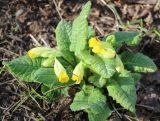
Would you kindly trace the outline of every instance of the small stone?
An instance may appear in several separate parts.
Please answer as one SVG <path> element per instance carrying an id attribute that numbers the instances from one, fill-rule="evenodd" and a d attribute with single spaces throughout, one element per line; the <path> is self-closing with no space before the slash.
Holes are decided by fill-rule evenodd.
<path id="1" fill-rule="evenodd" d="M 152 93 L 151 96 L 151 98 L 156 98 L 158 96 L 154 93 Z"/>

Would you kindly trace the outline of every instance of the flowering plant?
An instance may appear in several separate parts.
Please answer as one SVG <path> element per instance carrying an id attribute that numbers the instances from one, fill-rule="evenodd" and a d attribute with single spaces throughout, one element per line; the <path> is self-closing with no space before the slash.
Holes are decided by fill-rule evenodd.
<path id="1" fill-rule="evenodd" d="M 153 72 L 157 70 L 157 68 L 153 61 L 148 57 L 140 53 L 135 53 L 126 51 L 119 53 L 116 50 L 120 48 L 124 44 L 131 46 L 137 45 L 140 41 L 141 33 L 137 32 L 118 32 L 112 33 L 106 36 L 101 40 L 95 36 L 94 30 L 90 25 L 89 27 L 87 19 L 91 6 L 91 2 L 88 2 L 83 8 L 78 17 L 71 23 L 64 20 L 61 20 L 57 27 L 55 32 L 56 34 L 57 45 L 55 48 L 41 47 L 37 47 L 29 50 L 27 54 L 9 62 L 3 62 L 6 68 L 16 77 L 21 80 L 29 82 L 35 82 L 41 84 L 41 91 L 44 96 L 53 97 L 57 91 L 62 92 L 66 89 L 71 88 L 76 84 L 80 88 L 76 94 L 70 107 L 72 111 L 76 111 L 83 110 L 88 113 L 88 117 L 90 121 L 105 121 L 109 117 L 112 112 L 112 108 L 107 101 L 108 96 L 110 96 L 118 103 L 123 107 L 131 112 L 135 113 L 136 95 L 136 91 L 135 87 L 136 81 L 140 79 L 140 73 Z M 60 93 L 61 95 L 65 93 Z M 64 88 L 57 88 L 62 87 Z"/>

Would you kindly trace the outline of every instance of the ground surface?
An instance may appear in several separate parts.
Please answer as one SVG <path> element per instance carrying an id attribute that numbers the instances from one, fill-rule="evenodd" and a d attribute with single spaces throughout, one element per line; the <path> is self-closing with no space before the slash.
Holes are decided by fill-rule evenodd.
<path id="1" fill-rule="evenodd" d="M 51 0 L 0 0 L 0 60 L 10 60 L 25 54 L 31 48 L 37 46 L 31 37 L 32 35 L 38 40 L 40 44 L 44 45 L 43 39 L 52 47 L 56 46 L 54 30 L 61 17 L 67 20 L 73 20 L 78 13 L 81 6 L 87 1 L 83 0 L 59 0 L 59 2 L 55 2 Z M 140 45 L 134 48 L 127 48 L 133 51 L 139 51 L 151 57 L 160 69 L 160 32 L 160 8 L 160 1 L 158 4 L 158 0 L 112 0 L 114 1 L 106 0 L 93 0 L 93 7 L 89 18 L 90 22 L 94 27 L 98 36 L 103 36 L 110 32 L 122 30 L 126 31 L 130 30 L 135 31 L 143 31 L 143 37 Z M 29 86 L 22 82 L 17 80 L 6 71 L 3 71 L 0 76 L 0 120 L 5 121 L 36 121 L 40 120 L 53 121 L 57 120 L 58 121 L 62 120 L 67 121 L 87 121 L 87 115 L 83 112 L 71 112 L 68 105 L 71 103 L 71 97 L 63 97 L 58 101 L 53 103 L 42 100 L 34 100 L 27 91 Z M 143 75 L 141 79 L 137 84 L 137 92 L 138 96 L 136 108 L 137 110 L 137 116 L 135 117 L 131 114 L 125 111 L 119 111 L 122 120 L 116 112 L 110 117 L 110 121 L 130 121 L 134 120 L 147 121 L 160 121 L 160 71 L 155 72 L 157 73 Z M 111 5 L 115 5 L 115 8 Z"/>

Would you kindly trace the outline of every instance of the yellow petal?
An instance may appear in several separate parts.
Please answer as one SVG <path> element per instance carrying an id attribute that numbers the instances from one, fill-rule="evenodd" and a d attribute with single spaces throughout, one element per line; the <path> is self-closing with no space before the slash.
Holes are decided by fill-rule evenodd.
<path id="1" fill-rule="evenodd" d="M 55 58 L 54 69 L 56 76 L 59 78 L 59 82 L 64 83 L 68 82 L 69 78 L 69 76 L 67 74 L 65 69 L 61 63 Z"/>
<path id="2" fill-rule="evenodd" d="M 100 41 L 95 38 L 91 38 L 89 41 L 89 47 L 92 47 L 92 52 L 101 55 L 99 56 L 103 56 L 105 58 L 114 58 L 116 54 L 116 53 L 111 44 L 108 44 L 110 43 Z"/>
<path id="3" fill-rule="evenodd" d="M 60 75 L 59 76 L 59 82 L 63 83 L 67 83 L 69 79 L 69 78 L 66 72 L 65 71 L 61 71 Z"/>
<path id="4" fill-rule="evenodd" d="M 78 76 L 73 74 L 72 79 L 74 81 L 76 81 L 76 84 L 80 84 L 81 81 L 79 77 Z"/>
<path id="5" fill-rule="evenodd" d="M 97 53 L 95 54 L 102 53 L 103 52 L 103 48 L 102 48 L 99 46 L 94 46 L 92 50 L 92 52 Z"/>
<path id="6" fill-rule="evenodd" d="M 75 69 L 73 71 L 72 80 L 77 82 L 76 83 L 76 84 L 80 84 L 81 80 L 83 79 L 84 73 L 84 67 L 82 62 L 80 62 L 80 63 L 76 65 Z"/>
<path id="7" fill-rule="evenodd" d="M 35 47 L 37 48 L 32 48 L 32 49 L 28 51 L 28 56 L 31 58 L 44 57 L 46 57 L 47 59 L 47 57 L 60 55 L 60 52 L 59 54 L 56 48 L 41 47 Z"/>
<path id="8" fill-rule="evenodd" d="M 89 47 L 93 47 L 99 44 L 99 40 L 98 42 L 97 39 L 92 37 L 89 41 Z"/>
<path id="9" fill-rule="evenodd" d="M 37 54 L 35 53 L 31 50 L 29 50 L 27 54 L 28 54 L 29 57 L 33 59 L 37 57 Z"/>

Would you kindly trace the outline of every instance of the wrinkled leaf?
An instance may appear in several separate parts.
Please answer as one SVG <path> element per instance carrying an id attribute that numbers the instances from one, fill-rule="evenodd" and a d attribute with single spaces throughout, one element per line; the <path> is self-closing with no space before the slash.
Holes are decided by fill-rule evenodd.
<path id="1" fill-rule="evenodd" d="M 106 84 L 107 79 L 104 78 L 98 75 L 94 74 L 95 75 L 90 76 L 88 80 L 90 83 L 94 83 L 92 84 L 98 87 L 101 88 Z"/>
<path id="2" fill-rule="evenodd" d="M 116 79 L 111 79 L 107 81 L 107 89 L 110 96 L 115 100 L 116 100 L 116 102 L 120 104 L 126 109 L 134 113 L 135 113 L 136 96 L 136 92 L 134 79 L 130 76 L 125 74 L 120 74 L 122 75 L 118 75 L 120 76 L 115 78 Z"/>
<path id="3" fill-rule="evenodd" d="M 118 31 L 120 32 L 116 32 L 106 37 L 105 38 L 106 41 L 108 42 L 108 41 L 112 43 L 115 48 L 117 48 L 121 47 L 123 43 L 127 43 L 125 44 L 132 46 L 139 44 L 140 40 L 141 33 L 137 32 L 130 32 Z"/>
<path id="4" fill-rule="evenodd" d="M 68 61 L 72 63 L 74 63 L 74 55 L 73 53 L 69 51 L 70 43 L 71 29 L 72 31 L 71 24 L 65 21 L 66 20 L 61 20 L 58 25 L 55 32 L 56 32 L 56 36 L 57 44 L 58 49 L 60 50 L 63 57 Z"/>
<path id="5" fill-rule="evenodd" d="M 70 23 L 66 22 L 65 20 L 61 20 L 58 25 L 55 32 L 56 34 L 57 45 L 59 50 L 65 50 L 63 51 L 68 50 L 69 50 L 70 43 L 70 39 L 72 27 Z"/>
<path id="6" fill-rule="evenodd" d="M 129 52 L 125 52 L 121 54 L 121 57 L 122 61 L 127 69 L 132 70 L 130 71 L 140 72 L 144 72 L 145 73 L 150 72 L 154 72 L 158 69 L 157 68 L 152 59 L 151 60 L 148 56 L 141 54 L 143 53 L 136 53 L 136 54 Z"/>
<path id="7" fill-rule="evenodd" d="M 141 79 L 141 74 L 137 73 L 131 73 L 131 75 L 134 80 L 135 84 L 137 84 L 135 83 Z"/>
<path id="8" fill-rule="evenodd" d="M 86 51 L 82 51 L 82 52 L 77 54 L 77 55 L 81 60 L 82 58 L 82 60 L 86 65 L 86 66 L 94 72 L 100 75 L 105 78 L 108 78 L 112 76 L 115 72 L 115 68 L 112 62 L 112 61 L 105 59 L 105 61 L 99 57 L 95 55 L 94 56 L 90 54 L 88 54 L 90 53 Z"/>
<path id="9" fill-rule="evenodd" d="M 108 118 L 111 113 L 111 111 L 106 103 L 106 97 L 99 91 L 101 90 L 95 89 L 92 87 L 85 87 L 83 90 L 77 93 L 76 94 L 75 98 L 74 98 L 73 102 L 70 107 L 72 111 L 74 111 L 85 110 L 88 114 L 89 120 L 92 121 L 104 121 Z"/>
<path id="10" fill-rule="evenodd" d="M 89 26 L 88 29 L 88 39 L 95 36 L 95 31 L 93 27 L 91 26 Z"/>
<path id="11" fill-rule="evenodd" d="M 91 2 L 89 1 L 83 8 L 80 14 L 73 22 L 72 30 L 71 39 L 71 43 L 70 50 L 76 52 L 76 51 L 80 51 L 84 49 L 85 49 L 87 43 L 88 33 L 88 26 L 87 17 L 89 13 L 91 6 Z"/>
<path id="12" fill-rule="evenodd" d="M 57 85 L 57 79 L 55 75 L 53 67 L 46 67 L 42 66 L 43 61 L 45 61 L 45 58 L 40 58 L 32 59 L 27 56 L 23 56 L 21 57 L 20 57 L 16 59 L 9 62 L 3 62 L 3 63 L 7 68 L 13 75 L 21 80 L 23 80 L 29 82 L 36 82 L 45 84 L 45 85 L 50 87 L 51 86 L 55 84 Z"/>

